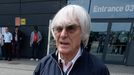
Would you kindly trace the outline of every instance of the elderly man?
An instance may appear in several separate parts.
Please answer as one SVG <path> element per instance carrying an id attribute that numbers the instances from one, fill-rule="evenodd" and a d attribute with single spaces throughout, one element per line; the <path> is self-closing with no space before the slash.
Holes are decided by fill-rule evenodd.
<path id="1" fill-rule="evenodd" d="M 93 55 L 89 53 L 85 50 L 86 45 L 87 45 L 90 32 L 90 17 L 86 11 L 85 9 L 80 6 L 76 5 L 68 5 L 64 7 L 63 7 L 55 16 L 52 21 L 51 26 L 51 30 L 54 38 L 56 42 L 56 45 L 57 49 L 54 53 L 44 57 L 39 63 L 34 72 L 34 75 L 109 75 L 109 72 L 106 66 L 98 59 Z"/>

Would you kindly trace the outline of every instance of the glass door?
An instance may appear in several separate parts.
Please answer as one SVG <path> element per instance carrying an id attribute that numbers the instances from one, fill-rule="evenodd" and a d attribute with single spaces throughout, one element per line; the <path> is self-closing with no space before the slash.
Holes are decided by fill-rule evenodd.
<path id="1" fill-rule="evenodd" d="M 108 23 L 92 23 L 92 29 L 91 27 L 92 30 L 91 31 L 89 40 L 90 44 L 88 44 L 89 49 L 87 49 L 91 51 L 90 52 L 100 58 L 102 58 L 104 47 L 104 45 L 106 37 L 107 31 Z"/>
<path id="2" fill-rule="evenodd" d="M 108 48 L 106 52 L 106 58 L 105 59 L 106 61 L 112 63 L 110 62 L 115 63 L 122 63 L 123 62 L 124 54 L 125 54 L 128 41 L 129 37 L 128 39 L 131 26 L 131 23 L 112 23 L 111 31 L 109 35 L 110 35 L 108 43 Z"/>

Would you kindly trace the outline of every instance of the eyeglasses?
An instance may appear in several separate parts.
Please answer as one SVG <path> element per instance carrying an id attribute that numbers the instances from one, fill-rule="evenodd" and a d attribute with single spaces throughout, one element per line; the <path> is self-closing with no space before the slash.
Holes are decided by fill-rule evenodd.
<path id="1" fill-rule="evenodd" d="M 65 27 L 61 26 L 57 26 L 53 28 L 53 30 L 55 33 L 59 33 L 62 32 L 63 28 L 65 28 L 67 32 L 72 33 L 76 31 L 78 27 L 81 27 L 77 25 L 70 25 Z"/>

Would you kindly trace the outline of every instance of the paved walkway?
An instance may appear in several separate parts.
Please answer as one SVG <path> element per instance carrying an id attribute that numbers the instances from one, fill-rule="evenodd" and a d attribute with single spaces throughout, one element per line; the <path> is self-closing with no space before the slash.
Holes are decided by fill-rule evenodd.
<path id="1" fill-rule="evenodd" d="M 0 75 L 32 75 L 34 70 L 37 63 L 36 61 L 31 61 L 27 59 L 23 59 L 21 60 L 16 60 L 10 61 L 0 60 Z"/>
<path id="2" fill-rule="evenodd" d="M 18 60 L 8 61 L 0 60 L 0 75 L 32 75 L 35 68 L 38 62 L 34 61 L 31 61 L 27 59 L 20 59 L 22 60 Z M 118 65 L 107 64 L 108 67 L 110 71 L 111 75 L 134 75 L 134 66 L 130 66 Z"/>
<path id="3" fill-rule="evenodd" d="M 120 65 L 115 65 L 109 64 L 107 65 L 109 69 L 111 75 L 134 75 L 134 66 L 130 66 Z"/>

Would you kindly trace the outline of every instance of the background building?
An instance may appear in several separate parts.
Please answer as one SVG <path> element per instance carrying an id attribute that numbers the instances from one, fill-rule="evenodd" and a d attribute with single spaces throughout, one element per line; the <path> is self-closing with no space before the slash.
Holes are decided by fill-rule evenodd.
<path id="1" fill-rule="evenodd" d="M 0 26 L 2 27 L 9 26 L 12 32 L 13 30 L 15 25 L 20 25 L 22 32 L 24 32 L 25 36 L 24 47 L 22 53 L 22 57 L 30 57 L 31 55 L 31 49 L 29 46 L 29 39 L 32 28 L 35 25 L 39 26 L 39 30 L 40 30 L 43 36 L 43 39 L 41 49 L 41 56 L 42 56 L 46 55 L 47 51 L 47 43 L 48 39 L 49 23 L 50 21 L 53 17 L 56 12 L 62 7 L 67 4 L 77 4 L 82 6 L 90 13 L 92 21 L 92 26 L 91 35 L 90 39 L 91 48 L 90 52 L 94 54 L 103 60 L 107 63 L 123 64 L 128 65 L 134 65 L 134 46 L 133 48 L 134 42 L 134 1 L 130 0 L 100 0 L 51 0 L 10 0 L 3 0 L 5 1 L 0 1 Z"/>
<path id="2" fill-rule="evenodd" d="M 32 53 L 31 54 L 30 42 L 29 44 L 30 40 L 30 33 L 32 32 L 33 28 L 33 26 L 37 25 L 39 29 L 39 31 L 41 31 L 43 37 L 41 47 L 41 51 L 40 55 L 42 56 L 46 55 L 47 50 L 47 46 L 48 32 L 49 20 L 53 18 L 54 14 L 62 7 L 65 5 L 66 5 L 66 0 L 1 0 L 0 3 L 0 30 L 2 30 L 2 27 L 8 26 L 11 32 L 15 31 L 14 30 L 15 25 L 16 26 L 20 26 L 20 30 L 24 33 L 25 37 L 24 38 L 23 45 L 22 49 L 23 48 L 21 52 L 21 56 L 24 57 L 28 58 L 30 57 Z"/>

